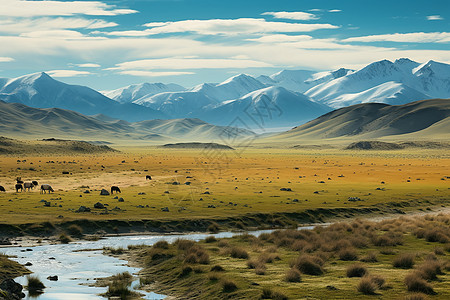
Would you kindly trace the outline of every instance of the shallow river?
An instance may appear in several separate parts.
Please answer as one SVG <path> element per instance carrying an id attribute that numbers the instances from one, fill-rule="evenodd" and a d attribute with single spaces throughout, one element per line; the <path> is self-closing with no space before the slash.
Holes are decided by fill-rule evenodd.
<path id="1" fill-rule="evenodd" d="M 95 283 L 95 278 L 107 277 L 119 273 L 127 271 L 132 274 L 137 273 L 140 269 L 127 266 L 127 262 L 113 257 L 103 255 L 103 250 L 81 251 L 77 250 L 90 249 L 100 249 L 104 247 L 126 248 L 130 245 L 152 245 L 161 240 L 172 242 L 179 238 L 198 241 L 212 235 L 218 238 L 227 238 L 241 233 L 223 232 L 216 234 L 200 234 L 196 233 L 175 235 L 149 235 L 109 237 L 96 241 L 85 241 L 66 244 L 46 245 L 31 247 L 22 247 L 0 248 L 1 252 L 18 258 L 12 258 L 22 264 L 29 262 L 33 265 L 28 267 L 46 286 L 45 292 L 36 298 L 27 295 L 27 299 L 50 300 L 77 300 L 106 299 L 97 295 L 106 292 L 106 288 L 88 286 Z M 165 296 L 150 292 L 138 291 L 145 294 L 144 299 L 164 299 Z M 250 231 L 247 233 L 257 236 L 265 232 L 269 232 L 273 230 Z M 14 279 L 20 283 L 26 285 L 26 276 Z M 50 281 L 45 278 L 55 275 L 59 276 L 58 281 Z M 138 287 L 138 281 L 132 283 L 132 287 Z M 302 227 L 298 229 L 310 229 L 313 227 Z M 25 250 L 30 248 L 32 251 Z"/>

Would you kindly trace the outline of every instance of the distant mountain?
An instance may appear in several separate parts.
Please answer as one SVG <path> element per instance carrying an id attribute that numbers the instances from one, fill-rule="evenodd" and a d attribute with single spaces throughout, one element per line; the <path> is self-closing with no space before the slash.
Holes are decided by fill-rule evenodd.
<path id="1" fill-rule="evenodd" d="M 227 125 L 238 119 L 250 128 L 259 129 L 266 129 L 276 127 L 290 127 L 296 124 L 308 121 L 331 110 L 331 108 L 316 102 L 304 95 L 300 93 L 293 92 L 281 87 L 269 87 L 254 91 L 238 99 L 223 102 L 215 107 L 210 107 L 204 111 L 200 118 L 207 121 L 222 125 Z"/>
<path id="2" fill-rule="evenodd" d="M 48 108 L 44 109 L 34 108 L 18 103 L 7 103 L 0 100 L 0 136 L 28 138 L 47 138 L 51 137 L 77 139 L 114 140 L 143 140 L 157 143 L 175 141 L 222 141 L 224 135 L 232 135 L 234 139 L 253 137 L 254 133 L 248 130 L 212 125 L 197 119 L 163 120 L 159 119 L 132 123 L 122 120 L 115 119 L 102 115 L 91 117 L 72 111 L 58 108 Z"/>
<path id="3" fill-rule="evenodd" d="M 449 140 L 450 136 L 450 99 L 434 99 L 414 102 L 402 105 L 391 105 L 379 103 L 368 103 L 355 105 L 335 110 L 324 115 L 314 120 L 278 135 L 273 139 L 286 141 L 305 140 L 312 140 L 336 138 L 348 138 L 357 139 L 378 138 L 392 136 L 413 136 L 420 139 L 444 138 Z"/>
<path id="4" fill-rule="evenodd" d="M 434 98 L 446 98 L 450 97 L 450 65 L 432 61 L 422 64 L 406 59 L 400 59 L 393 62 L 386 60 L 375 62 L 361 69 L 330 81 L 318 84 L 304 93 L 319 102 L 326 104 L 335 108 L 345 107 L 345 106 L 359 103 L 374 102 L 394 104 L 402 104 L 413 101 Z"/>
<path id="5" fill-rule="evenodd" d="M 149 97 L 160 93 L 169 92 L 175 92 L 187 90 L 185 88 L 179 85 L 175 84 L 151 83 L 142 83 L 140 84 L 132 85 L 114 90 L 108 91 L 103 92 L 104 95 L 108 97 L 121 103 L 131 103 L 143 97 Z"/>
<path id="6" fill-rule="evenodd" d="M 84 86 L 70 85 L 56 80 L 45 73 L 37 73 L 13 79 L 2 79 L 0 87 L 0 100 L 12 103 L 21 103 L 32 107 L 41 108 L 59 108 L 73 110 L 88 115 L 102 113 L 112 117 L 123 119 L 130 121 L 136 121 L 154 118 L 165 118 L 166 116 L 160 112 L 149 108 L 144 108 L 135 104 L 121 104 L 114 101 L 94 90 Z"/>

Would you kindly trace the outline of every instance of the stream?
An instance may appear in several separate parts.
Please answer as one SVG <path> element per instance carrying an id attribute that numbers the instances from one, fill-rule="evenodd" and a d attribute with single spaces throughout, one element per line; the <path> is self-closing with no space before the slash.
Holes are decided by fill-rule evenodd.
<path id="1" fill-rule="evenodd" d="M 97 278 L 107 277 L 122 272 L 136 273 L 141 269 L 129 267 L 127 262 L 114 257 L 103 255 L 103 250 L 89 250 L 93 249 L 102 249 L 103 247 L 126 248 L 130 245 L 152 245 L 159 241 L 164 240 L 170 243 L 180 238 L 198 241 L 210 236 L 218 238 L 226 238 L 241 234 L 244 232 L 222 232 L 217 234 L 197 233 L 166 235 L 144 235 L 107 237 L 96 241 L 82 241 L 65 244 L 43 245 L 31 247 L 15 247 L 1 248 L 0 251 L 7 255 L 15 256 L 14 260 L 22 264 L 29 262 L 33 265 L 27 267 L 34 275 L 39 277 L 46 287 L 43 294 L 34 297 L 27 294 L 26 299 L 47 300 L 79 300 L 106 299 L 98 295 L 106 292 L 107 288 L 89 286 L 94 284 Z M 163 299 L 167 296 L 138 290 L 139 280 L 132 283 L 133 289 L 143 294 L 143 299 Z M 247 231 L 246 233 L 258 236 L 262 233 L 269 233 L 274 230 Z M 14 279 L 21 284 L 26 286 L 26 276 Z M 50 281 L 46 277 L 58 275 L 58 281 Z M 299 229 L 312 229 L 313 226 L 299 227 Z"/>

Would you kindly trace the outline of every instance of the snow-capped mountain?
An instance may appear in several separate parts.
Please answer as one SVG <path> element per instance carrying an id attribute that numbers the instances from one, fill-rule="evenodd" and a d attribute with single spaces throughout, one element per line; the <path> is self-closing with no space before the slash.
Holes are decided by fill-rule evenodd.
<path id="1" fill-rule="evenodd" d="M 143 97 L 149 97 L 160 93 L 169 92 L 175 92 L 187 90 L 181 86 L 176 84 L 150 83 L 142 83 L 140 84 L 136 84 L 110 91 L 101 92 L 106 96 L 121 103 L 130 103 L 139 99 Z"/>
<path id="2" fill-rule="evenodd" d="M 432 61 L 422 64 L 406 59 L 400 59 L 393 62 L 386 60 L 375 62 L 359 70 L 333 80 L 319 84 L 304 93 L 317 101 L 338 108 L 352 104 L 372 102 L 377 102 L 393 104 L 402 104 L 413 101 L 434 98 L 450 98 L 450 65 Z"/>
<path id="3" fill-rule="evenodd" d="M 275 127 L 286 127 L 311 120 L 332 110 L 328 106 L 317 103 L 303 94 L 290 91 L 282 87 L 268 87 L 248 93 L 248 94 L 238 99 L 223 102 L 217 106 L 207 108 L 200 117 L 204 120 L 209 120 L 221 125 L 225 125 L 232 124 L 236 121 L 242 125 L 254 129 L 260 129 L 264 130 Z"/>
<path id="4" fill-rule="evenodd" d="M 20 103 L 37 108 L 58 108 L 67 109 L 89 115 L 101 113 L 129 121 L 136 121 L 145 120 L 151 118 L 165 118 L 165 115 L 158 111 L 153 110 L 149 108 L 144 108 L 135 104 L 121 104 L 110 99 L 98 92 L 85 86 L 71 85 L 55 80 L 46 73 L 37 73 L 13 79 L 2 80 L 3 84 L 0 89 L 0 100 L 12 103 Z"/>

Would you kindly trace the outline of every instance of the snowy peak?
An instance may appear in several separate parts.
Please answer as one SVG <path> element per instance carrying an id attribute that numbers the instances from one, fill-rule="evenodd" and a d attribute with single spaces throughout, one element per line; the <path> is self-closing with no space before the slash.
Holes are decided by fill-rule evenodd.
<path id="1" fill-rule="evenodd" d="M 173 92 L 182 91 L 186 89 L 180 85 L 174 84 L 152 83 L 142 83 L 140 84 L 132 85 L 122 88 L 111 91 L 105 92 L 103 93 L 108 97 L 122 103 L 130 103 L 144 97 L 149 97 L 160 93 L 169 92 Z"/>

